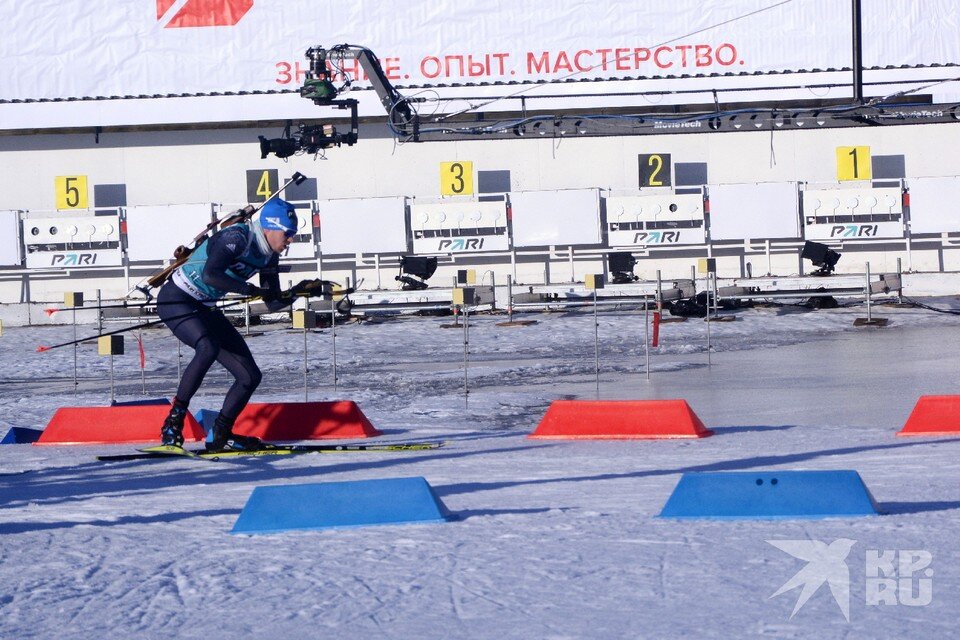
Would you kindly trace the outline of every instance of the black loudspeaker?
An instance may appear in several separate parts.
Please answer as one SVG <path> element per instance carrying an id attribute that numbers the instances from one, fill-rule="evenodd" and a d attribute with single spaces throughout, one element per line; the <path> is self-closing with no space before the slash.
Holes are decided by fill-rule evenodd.
<path id="1" fill-rule="evenodd" d="M 429 279 L 436 271 L 438 264 L 438 259 L 434 257 L 410 256 L 401 257 L 400 268 L 401 273 L 395 279 L 403 284 L 403 290 L 420 290 L 428 288 L 425 280 Z"/>
<path id="2" fill-rule="evenodd" d="M 620 284 L 632 282 L 638 280 L 638 277 L 633 274 L 633 269 L 637 262 L 636 258 L 630 252 L 611 252 L 607 256 L 608 269 L 611 275 L 611 280 L 613 284 Z"/>
<path id="3" fill-rule="evenodd" d="M 438 261 L 437 257 L 406 256 L 401 259 L 401 272 L 409 274 L 418 277 L 424 280 L 429 279 L 436 271 L 438 265 Z"/>
<path id="4" fill-rule="evenodd" d="M 834 269 L 841 256 L 841 254 L 820 243 L 806 241 L 802 250 L 801 257 L 809 260 L 816 266 L 821 267 L 816 274 L 823 275 L 831 273 Z"/>

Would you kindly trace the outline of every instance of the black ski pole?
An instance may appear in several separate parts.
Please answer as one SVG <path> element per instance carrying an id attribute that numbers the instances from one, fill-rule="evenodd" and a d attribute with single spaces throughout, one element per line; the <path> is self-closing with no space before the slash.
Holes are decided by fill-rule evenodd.
<path id="1" fill-rule="evenodd" d="M 164 322 L 164 320 L 159 319 L 150 321 L 108 332 L 49 346 L 39 345 L 36 350 L 38 352 L 43 352 L 62 347 L 77 344 L 89 340 L 96 339 L 106 336 L 114 335 L 134 330 L 149 327 Z M 218 307 L 222 309 L 235 306 L 246 302 L 256 297 L 251 297 L 233 301 Z M 168 320 L 175 320 L 185 318 L 194 315 L 197 311 L 190 312 L 169 318 Z"/>
<path id="2" fill-rule="evenodd" d="M 95 306 L 63 307 L 58 308 L 52 307 L 43 310 L 49 317 L 61 311 L 88 310 L 113 309 L 140 309 L 159 306 L 172 303 L 153 302 L 143 301 L 125 301 L 121 303 Z"/>

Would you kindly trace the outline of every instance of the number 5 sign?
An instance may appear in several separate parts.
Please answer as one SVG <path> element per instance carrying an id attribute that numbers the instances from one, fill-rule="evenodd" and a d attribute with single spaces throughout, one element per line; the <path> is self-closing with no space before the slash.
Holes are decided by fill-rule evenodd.
<path id="1" fill-rule="evenodd" d="M 440 186 L 441 195 L 472 195 L 474 191 L 473 180 L 473 163 L 470 161 L 458 161 L 454 162 L 444 162 L 440 164 Z"/>
<path id="2" fill-rule="evenodd" d="M 88 208 L 88 195 L 87 176 L 56 176 L 55 181 L 56 209 L 60 210 L 73 209 L 84 209 Z"/>

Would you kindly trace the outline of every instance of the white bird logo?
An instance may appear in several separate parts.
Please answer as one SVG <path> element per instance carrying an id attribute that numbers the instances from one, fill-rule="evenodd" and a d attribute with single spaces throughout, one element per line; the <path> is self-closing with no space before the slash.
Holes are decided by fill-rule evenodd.
<path id="1" fill-rule="evenodd" d="M 850 586 L 849 569 L 845 561 L 856 541 L 845 538 L 840 538 L 829 544 L 816 540 L 767 540 L 768 543 L 796 558 L 803 560 L 808 563 L 773 594 L 769 598 L 775 597 L 802 585 L 802 590 L 790 618 L 792 619 L 825 582 L 829 585 L 830 590 L 845 618 L 849 623 L 849 604 Z"/>

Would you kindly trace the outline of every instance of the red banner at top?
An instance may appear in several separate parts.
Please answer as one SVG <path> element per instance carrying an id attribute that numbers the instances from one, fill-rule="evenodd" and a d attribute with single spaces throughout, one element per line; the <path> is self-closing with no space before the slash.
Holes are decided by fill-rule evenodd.
<path id="1" fill-rule="evenodd" d="M 227 26 L 235 25 L 252 7 L 255 0 L 188 0 L 163 27 L 168 28 Z M 177 0 L 157 0 L 157 17 L 160 21 L 172 8 Z"/>

